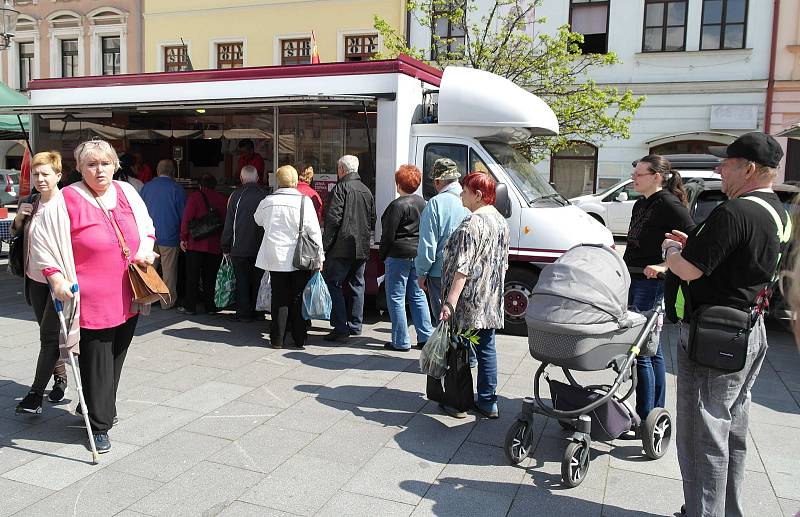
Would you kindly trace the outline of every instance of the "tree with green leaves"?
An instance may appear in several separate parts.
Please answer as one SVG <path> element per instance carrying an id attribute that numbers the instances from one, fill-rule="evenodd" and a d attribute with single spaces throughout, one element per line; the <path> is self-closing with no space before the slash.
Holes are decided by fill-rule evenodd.
<path id="1" fill-rule="evenodd" d="M 519 147 L 536 161 L 570 146 L 571 141 L 598 143 L 607 139 L 629 138 L 629 123 L 646 98 L 635 96 L 632 91 L 599 85 L 590 78 L 589 71 L 620 62 L 615 54 L 584 54 L 581 50 L 583 35 L 571 31 L 569 25 L 560 26 L 554 35 L 541 33 L 533 37 L 530 24 L 544 24 L 545 18 L 535 18 L 535 9 L 543 0 L 408 0 L 407 7 L 416 21 L 423 27 L 449 24 L 449 31 L 433 31 L 431 47 L 426 49 L 408 47 L 404 36 L 379 16 L 375 16 L 375 27 L 382 36 L 385 51 L 378 55 L 379 59 L 392 58 L 403 53 L 442 69 L 449 65 L 467 66 L 488 71 L 507 78 L 546 101 L 557 115 L 560 127 L 560 136 L 533 138 Z"/>

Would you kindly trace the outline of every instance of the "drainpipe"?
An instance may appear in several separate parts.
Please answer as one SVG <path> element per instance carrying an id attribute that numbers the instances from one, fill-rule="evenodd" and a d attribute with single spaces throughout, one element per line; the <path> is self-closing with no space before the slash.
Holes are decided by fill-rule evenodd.
<path id="1" fill-rule="evenodd" d="M 771 121 L 772 101 L 774 93 L 775 73 L 776 58 L 778 34 L 778 23 L 780 8 L 780 0 L 774 0 L 772 31 L 770 61 L 768 83 L 766 97 L 764 133 L 769 134 L 771 129 Z"/>

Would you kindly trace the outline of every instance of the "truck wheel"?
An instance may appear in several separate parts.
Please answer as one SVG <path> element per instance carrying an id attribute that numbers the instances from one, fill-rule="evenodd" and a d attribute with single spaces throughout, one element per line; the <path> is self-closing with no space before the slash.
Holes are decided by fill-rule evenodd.
<path id="1" fill-rule="evenodd" d="M 504 326 L 504 332 L 508 334 L 522 336 L 527 335 L 527 328 L 525 316 L 528 305 L 528 300 L 538 280 L 538 272 L 533 270 L 516 267 L 511 267 L 506 274 L 504 288 L 504 305 L 505 309 Z"/>

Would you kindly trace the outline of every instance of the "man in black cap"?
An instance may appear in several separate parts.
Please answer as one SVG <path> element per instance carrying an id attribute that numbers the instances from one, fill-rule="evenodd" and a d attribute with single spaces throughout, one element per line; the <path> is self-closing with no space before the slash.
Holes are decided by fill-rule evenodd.
<path id="1" fill-rule="evenodd" d="M 767 340 L 763 317 L 756 308 L 760 298 L 773 283 L 783 247 L 791 232 L 791 223 L 782 203 L 771 189 L 783 151 L 775 139 L 763 133 L 753 132 L 742 136 L 726 147 L 712 148 L 711 152 L 724 158 L 716 170 L 722 176 L 722 190 L 730 199 L 720 205 L 688 236 L 674 230 L 663 243 L 666 263 L 670 271 L 682 280 L 674 311 L 681 320 L 678 360 L 677 409 L 677 449 L 682 476 L 685 505 L 682 512 L 690 516 L 743 516 L 741 496 L 744 478 L 746 444 L 751 390 L 766 355 Z M 719 306 L 739 309 L 751 313 L 749 335 L 743 369 L 735 371 L 736 367 L 725 370 L 705 365 L 689 357 L 688 348 L 712 350 L 707 340 L 689 344 L 691 319 L 700 320 L 697 310 L 702 306 Z"/>

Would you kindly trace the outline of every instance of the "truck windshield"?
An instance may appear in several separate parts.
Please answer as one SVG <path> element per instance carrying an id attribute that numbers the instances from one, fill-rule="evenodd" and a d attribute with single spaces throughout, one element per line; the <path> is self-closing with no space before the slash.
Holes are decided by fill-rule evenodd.
<path id="1" fill-rule="evenodd" d="M 512 147 L 505 143 L 493 141 L 481 141 L 482 145 L 497 163 L 501 165 L 518 190 L 522 193 L 528 203 L 532 204 L 543 199 L 551 199 L 563 204 L 569 203 L 553 189 L 551 185 L 542 178 L 533 165 L 529 162 Z"/>

